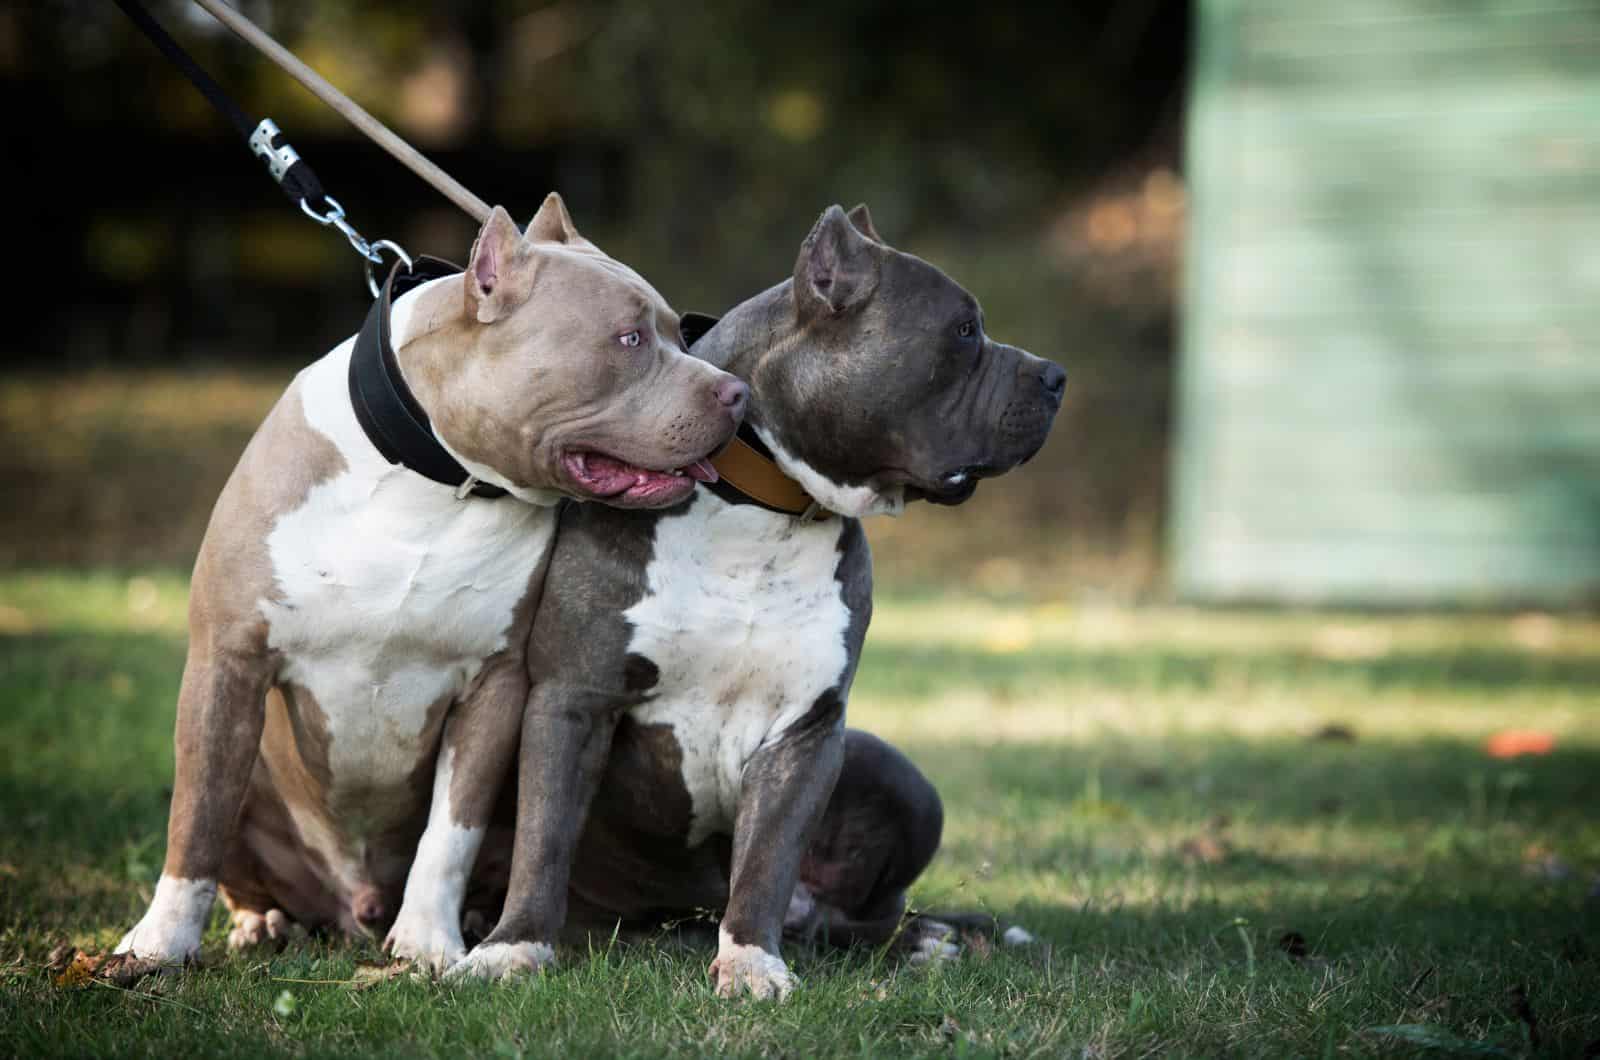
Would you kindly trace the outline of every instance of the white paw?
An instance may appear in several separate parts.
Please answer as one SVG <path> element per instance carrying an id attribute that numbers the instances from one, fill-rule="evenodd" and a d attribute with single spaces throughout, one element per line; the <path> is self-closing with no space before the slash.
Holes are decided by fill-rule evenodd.
<path id="1" fill-rule="evenodd" d="M 173 878 L 162 874 L 150 907 L 138 924 L 121 939 L 113 952 L 168 965 L 180 965 L 199 959 L 201 935 L 216 891 L 216 881 Z"/>
<path id="2" fill-rule="evenodd" d="M 228 938 L 228 949 L 238 950 L 259 945 L 269 941 L 277 942 L 306 937 L 308 931 L 300 924 L 290 919 L 280 909 L 271 909 L 265 915 L 249 910 L 236 910 L 231 914 L 232 926 Z"/>
<path id="3" fill-rule="evenodd" d="M 780 957 L 754 945 L 736 944 L 724 930 L 719 933 L 719 953 L 708 970 L 715 979 L 716 995 L 729 999 L 747 992 L 757 999 L 786 998 L 798 982 Z"/>
<path id="4" fill-rule="evenodd" d="M 1006 944 L 1012 946 L 1021 946 L 1031 944 L 1036 941 L 1035 937 L 1029 932 L 1020 926 L 1015 925 L 1006 929 L 1002 936 L 1002 941 Z"/>
<path id="5" fill-rule="evenodd" d="M 501 980 L 513 975 L 539 972 L 555 963 L 555 953 L 551 946 L 541 942 L 495 943 L 484 942 L 480 944 L 448 970 L 444 978 L 454 980 L 477 978 L 488 980 Z"/>
<path id="6" fill-rule="evenodd" d="M 403 907 L 384 944 L 385 948 L 393 957 L 412 961 L 433 974 L 441 974 L 461 960 L 466 952 L 465 944 L 454 918 L 442 918 L 410 913 L 410 907 Z"/>

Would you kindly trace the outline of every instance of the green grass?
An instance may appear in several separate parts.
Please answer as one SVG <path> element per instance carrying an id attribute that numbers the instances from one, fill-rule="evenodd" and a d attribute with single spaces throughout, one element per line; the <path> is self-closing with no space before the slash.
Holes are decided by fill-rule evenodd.
<path id="1" fill-rule="evenodd" d="M 1600 869 L 1600 622 L 1545 617 L 1380 617 L 1080 609 L 930 597 L 881 600 L 850 717 L 903 745 L 940 786 L 948 809 L 945 847 L 913 895 L 920 906 L 982 908 L 1027 925 L 1042 943 L 929 970 L 901 965 L 876 953 L 789 950 L 804 987 L 784 1005 L 716 1000 L 704 975 L 711 949 L 675 938 L 566 954 L 561 969 L 534 982 L 456 987 L 401 980 L 359 990 L 349 981 L 372 947 L 315 941 L 275 955 L 227 958 L 220 914 L 207 937 L 207 968 L 130 990 L 55 987 L 42 969 L 53 945 L 106 948 L 138 917 L 160 864 L 171 762 L 170 726 L 183 649 L 183 579 L 170 576 L 0 575 L 0 1055 L 679 1055 L 883 1055 L 934 1050 L 963 1055 L 1579 1055 L 1600 1036 L 1600 898 L 1587 897 Z M 1558 740 L 1551 754 L 1498 761 L 1484 753 L 1484 738 L 1500 728 L 1544 729 Z M 1537 1049 L 1510 999 L 1520 987 L 1538 1021 Z M 1297 960 L 1279 947 L 1294 931 L 1309 951 Z"/>

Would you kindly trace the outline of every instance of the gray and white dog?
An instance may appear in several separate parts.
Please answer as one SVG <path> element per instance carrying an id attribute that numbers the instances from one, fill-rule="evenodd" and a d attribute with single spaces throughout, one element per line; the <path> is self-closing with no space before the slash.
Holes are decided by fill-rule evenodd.
<path id="1" fill-rule="evenodd" d="M 900 753 L 868 734 L 844 728 L 845 705 L 871 613 L 871 565 L 860 517 L 897 512 L 912 499 L 955 505 L 971 497 L 979 481 L 1024 463 L 1042 447 L 1060 404 L 1066 375 L 1060 366 L 987 337 L 978 301 L 934 266 L 885 245 L 862 206 L 848 214 L 835 205 L 823 214 L 801 248 L 792 278 L 739 305 L 700 339 L 691 352 L 749 382 L 752 401 L 740 441 L 714 461 L 723 479 L 670 511 L 625 514 L 586 504 L 565 510 L 528 647 L 533 689 L 524 719 L 514 842 L 508 880 L 493 829 L 478 865 L 480 889 L 509 889 L 497 928 L 451 972 L 495 976 L 548 964 L 571 911 L 646 923 L 723 908 L 714 973 L 718 994 L 784 995 L 794 982 L 778 950 L 783 931 L 824 932 L 836 942 L 889 939 L 905 908 L 905 891 L 938 848 L 943 813 L 935 790 Z"/>

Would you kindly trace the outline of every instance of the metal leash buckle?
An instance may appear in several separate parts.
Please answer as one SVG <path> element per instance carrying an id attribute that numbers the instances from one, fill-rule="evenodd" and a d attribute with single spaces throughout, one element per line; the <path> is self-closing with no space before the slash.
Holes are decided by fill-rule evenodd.
<path id="1" fill-rule="evenodd" d="M 275 181 L 282 185 L 285 175 L 296 162 L 300 161 L 300 157 L 293 147 L 286 142 L 279 146 L 274 146 L 273 141 L 280 136 L 280 130 L 271 119 L 263 119 L 256 127 L 249 138 L 249 146 L 252 152 L 262 159 L 266 164 L 270 174 Z"/>
<path id="2" fill-rule="evenodd" d="M 412 257 L 392 240 L 382 239 L 369 243 L 345 218 L 345 212 L 341 204 L 330 195 L 323 194 L 323 198 L 328 207 L 326 214 L 318 214 L 305 198 L 300 200 L 301 209 L 310 218 L 322 225 L 334 227 L 344 234 L 352 248 L 364 259 L 364 270 L 368 288 L 374 298 L 379 297 L 381 286 L 373 272 L 373 265 L 383 265 L 383 251 L 392 252 L 410 272 L 412 265 Z"/>

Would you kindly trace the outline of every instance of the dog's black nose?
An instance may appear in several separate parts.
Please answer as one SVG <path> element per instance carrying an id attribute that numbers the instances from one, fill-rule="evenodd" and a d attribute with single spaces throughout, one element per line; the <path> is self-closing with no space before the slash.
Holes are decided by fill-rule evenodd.
<path id="1" fill-rule="evenodd" d="M 1064 368 L 1053 362 L 1047 362 L 1046 366 L 1041 375 L 1041 382 L 1047 392 L 1054 398 L 1058 400 L 1062 397 L 1066 381 L 1066 373 Z"/>
<path id="2" fill-rule="evenodd" d="M 737 378 L 729 377 L 718 383 L 715 389 L 716 398 L 735 418 L 742 417 L 748 400 L 748 385 Z"/>

